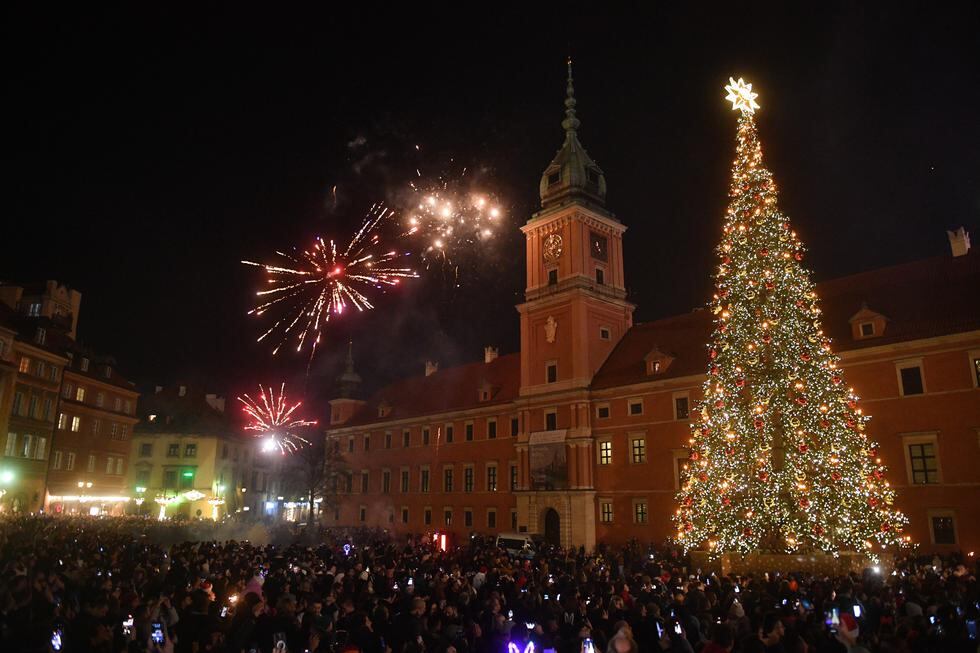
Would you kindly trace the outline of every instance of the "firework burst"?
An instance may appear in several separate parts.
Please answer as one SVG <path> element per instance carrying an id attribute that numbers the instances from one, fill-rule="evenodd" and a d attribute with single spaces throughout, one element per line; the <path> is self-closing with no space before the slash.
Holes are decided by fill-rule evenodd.
<path id="1" fill-rule="evenodd" d="M 291 405 L 287 402 L 283 383 L 277 397 L 272 387 L 266 389 L 261 386 L 258 401 L 245 394 L 237 398 L 243 405 L 243 410 L 252 420 L 244 429 L 255 432 L 255 437 L 263 439 L 262 451 L 272 451 L 278 449 L 282 455 L 294 452 L 304 445 L 310 445 L 309 441 L 294 432 L 298 428 L 316 425 L 316 421 L 304 420 L 294 417 L 294 413 L 302 404 L 302 401 Z"/>
<path id="2" fill-rule="evenodd" d="M 456 252 L 472 246 L 479 246 L 493 237 L 503 212 L 491 194 L 479 192 L 454 191 L 452 183 L 443 182 L 434 189 L 422 190 L 413 184 L 416 203 L 406 214 L 407 235 L 415 235 L 425 239 L 421 246 L 422 254 L 427 264 L 440 263 L 450 260 Z"/>
<path id="3" fill-rule="evenodd" d="M 381 205 L 374 205 L 365 220 L 346 246 L 340 247 L 332 240 L 316 237 L 311 249 L 289 253 L 277 251 L 277 255 L 288 261 L 280 265 L 266 264 L 243 260 L 243 264 L 262 268 L 266 273 L 268 287 L 256 292 L 259 302 L 248 314 L 259 316 L 271 311 L 278 312 L 278 317 L 258 339 L 260 343 L 271 336 L 279 339 L 272 352 L 276 354 L 287 341 L 292 340 L 298 352 L 309 344 L 311 361 L 320 341 L 323 327 L 333 317 L 338 317 L 351 308 L 361 311 L 374 309 L 370 294 L 397 286 L 405 279 L 419 276 L 414 269 L 400 265 L 397 260 L 411 255 L 384 245 L 379 226 L 394 213 Z"/>

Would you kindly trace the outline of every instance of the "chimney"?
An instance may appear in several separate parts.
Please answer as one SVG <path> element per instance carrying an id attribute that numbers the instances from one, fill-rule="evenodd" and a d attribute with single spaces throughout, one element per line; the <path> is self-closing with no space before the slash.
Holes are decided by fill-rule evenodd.
<path id="1" fill-rule="evenodd" d="M 952 252 L 952 256 L 955 257 L 966 255 L 971 248 L 970 235 L 962 225 L 954 231 L 947 231 L 947 234 Z"/>
<path id="2" fill-rule="evenodd" d="M 484 349 L 484 363 L 490 363 L 498 358 L 498 347 L 486 346 Z"/>
<path id="3" fill-rule="evenodd" d="M 433 374 L 438 371 L 439 363 L 436 361 L 426 361 L 425 370 L 425 376 L 427 377 Z"/>
<path id="4" fill-rule="evenodd" d="M 225 398 L 216 394 L 209 393 L 205 395 L 206 402 L 211 408 L 219 412 L 224 412 L 225 408 Z"/>

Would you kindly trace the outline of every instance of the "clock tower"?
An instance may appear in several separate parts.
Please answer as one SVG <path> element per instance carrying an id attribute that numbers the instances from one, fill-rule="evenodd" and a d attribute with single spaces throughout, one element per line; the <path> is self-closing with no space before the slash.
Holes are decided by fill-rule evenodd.
<path id="1" fill-rule="evenodd" d="M 518 306 L 521 324 L 521 395 L 528 396 L 564 390 L 585 389 L 612 349 L 632 324 L 633 305 L 627 301 L 624 283 L 622 237 L 626 228 L 605 206 L 606 182 L 602 171 L 579 142 L 571 64 L 569 60 L 563 144 L 543 173 L 540 183 L 541 209 L 521 228 L 526 237 L 527 284 L 524 303 Z"/>

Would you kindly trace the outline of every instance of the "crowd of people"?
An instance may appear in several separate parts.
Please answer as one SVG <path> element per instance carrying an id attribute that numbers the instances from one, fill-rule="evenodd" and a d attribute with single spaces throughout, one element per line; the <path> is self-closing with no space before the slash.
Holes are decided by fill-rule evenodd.
<path id="1" fill-rule="evenodd" d="M 978 593 L 975 560 L 956 556 L 901 559 L 892 570 L 829 578 L 802 574 L 714 575 L 695 570 L 679 551 L 645 546 L 600 547 L 594 552 L 541 547 L 532 555 L 511 556 L 490 537 L 473 536 L 445 547 L 428 535 L 394 537 L 383 531 L 279 530 L 269 543 L 214 539 L 174 542 L 168 524 L 132 518 L 17 516 L 0 519 L 0 651 L 131 653 L 629 653 L 814 652 L 977 652 Z"/>

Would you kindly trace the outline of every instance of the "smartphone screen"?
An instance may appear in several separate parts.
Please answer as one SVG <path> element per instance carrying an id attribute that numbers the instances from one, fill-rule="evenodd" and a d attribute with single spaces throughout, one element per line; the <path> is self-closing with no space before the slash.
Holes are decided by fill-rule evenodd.
<path id="1" fill-rule="evenodd" d="M 582 653 L 595 653 L 595 649 L 593 641 L 591 638 L 586 638 L 583 642 L 582 649 Z"/>
<path id="2" fill-rule="evenodd" d="M 677 635 L 681 635 L 682 633 L 682 628 L 680 623 L 675 621 L 674 626 L 674 631 Z"/>
<path id="3" fill-rule="evenodd" d="M 164 642 L 163 626 L 162 622 L 153 622 L 151 625 L 151 639 L 153 643 L 162 646 Z"/>
<path id="4" fill-rule="evenodd" d="M 860 605 L 854 605 L 853 609 L 853 613 L 856 619 L 857 618 L 861 618 L 862 614 L 862 610 Z"/>
<path id="5" fill-rule="evenodd" d="M 132 615 L 128 615 L 127 619 L 122 621 L 122 630 L 124 635 L 128 636 L 132 633 L 132 629 L 134 620 Z"/>
<path id="6" fill-rule="evenodd" d="M 53 630 L 50 642 L 53 651 L 61 651 L 63 646 L 62 637 L 63 636 L 61 628 L 57 628 Z"/>
<path id="7" fill-rule="evenodd" d="M 658 638 L 662 638 L 664 633 L 664 631 L 660 623 L 656 621 L 656 627 L 658 635 Z"/>

